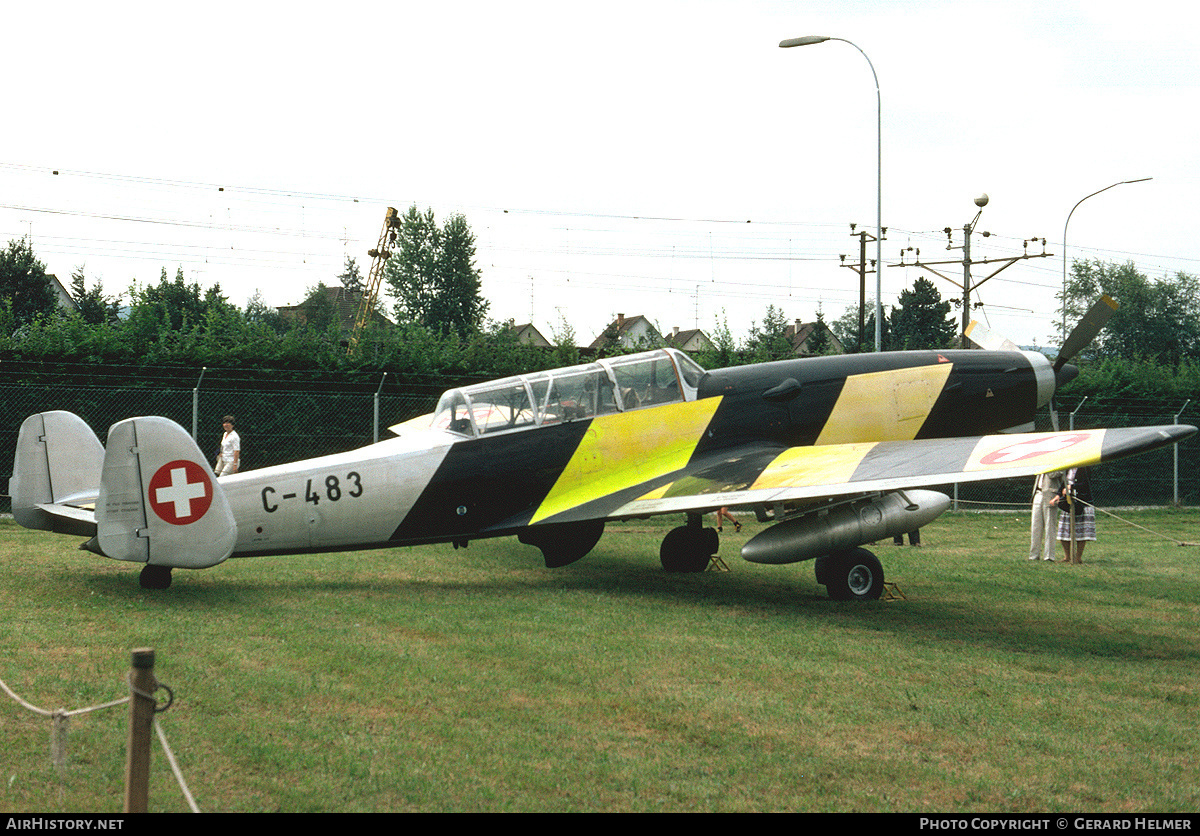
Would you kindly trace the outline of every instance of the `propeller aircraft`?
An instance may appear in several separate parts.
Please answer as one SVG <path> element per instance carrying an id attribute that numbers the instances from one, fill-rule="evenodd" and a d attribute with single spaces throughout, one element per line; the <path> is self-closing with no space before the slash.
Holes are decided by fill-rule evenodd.
<path id="1" fill-rule="evenodd" d="M 660 560 L 666 571 L 703 571 L 719 548 L 717 531 L 703 526 L 703 516 L 725 506 L 753 511 L 770 525 L 741 548 L 744 559 L 772 565 L 814 560 L 817 578 L 833 599 L 878 599 L 885 579 L 880 561 L 863 545 L 926 525 L 947 509 L 950 498 L 923 486 L 1019 477 L 1108 461 L 1174 443 L 1197 432 L 1192 425 L 1029 433 L 1035 414 L 1077 370 L 1066 362 L 1105 324 L 1104 310 L 1092 309 L 1053 364 L 1043 353 L 1010 349 L 891 352 L 806 358 L 706 371 L 679 350 L 662 349 L 453 389 L 444 394 L 431 418 L 395 426 L 398 436 L 352 451 L 217 478 L 188 432 L 166 417 L 133 417 L 111 425 L 105 446 L 81 418 L 58 410 L 31 415 L 21 426 L 10 488 L 15 519 L 24 527 L 88 537 L 83 547 L 109 558 L 140 564 L 143 588 L 169 587 L 172 569 L 213 567 L 229 558 L 355 550 L 512 536 L 540 549 L 547 567 L 563 567 L 589 554 L 609 522 L 675 513 L 686 518 L 661 543 Z"/>

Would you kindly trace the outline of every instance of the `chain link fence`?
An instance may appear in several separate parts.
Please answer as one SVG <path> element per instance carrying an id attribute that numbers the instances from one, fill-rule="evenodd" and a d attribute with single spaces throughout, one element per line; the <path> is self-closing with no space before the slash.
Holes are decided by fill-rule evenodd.
<path id="1" fill-rule="evenodd" d="M 0 488 L 11 475 L 19 427 L 28 414 L 61 409 L 79 415 L 105 443 L 109 426 L 130 416 L 155 415 L 170 418 L 195 435 L 199 447 L 211 462 L 215 463 L 223 431 L 222 416 L 234 415 L 241 442 L 241 471 L 246 471 L 354 449 L 391 436 L 386 427 L 432 412 L 443 389 L 463 384 L 461 380 L 449 379 L 387 390 L 381 385 L 336 385 L 325 382 L 247 383 L 231 388 L 226 384 L 186 387 L 177 382 L 162 384 L 88 385 L 73 379 L 0 382 Z M 7 496 L 0 497 L 0 513 L 11 513 L 11 501 Z"/>
<path id="2" fill-rule="evenodd" d="M 190 386 L 176 380 L 92 383 L 75 368 L 69 373 L 44 369 L 36 375 L 0 382 L 0 488 L 11 474 L 18 430 L 25 417 L 36 412 L 63 409 L 80 415 L 104 442 L 109 425 L 134 415 L 158 415 L 171 418 L 190 431 L 195 427 L 199 448 L 215 462 L 222 432 L 221 417 L 234 414 L 241 439 L 241 462 L 243 471 L 354 449 L 389 436 L 387 427 L 433 411 L 442 390 L 465 383 L 460 378 L 426 379 L 418 383 L 331 383 L 317 379 L 281 382 L 216 380 L 206 389 L 202 373 L 196 372 L 197 383 Z M 1191 439 L 1180 445 L 1093 468 L 1092 485 L 1097 504 L 1106 507 L 1183 504 L 1200 505 L 1200 442 Z M 1183 403 L 1137 401 L 1089 411 L 1076 403 L 1058 403 L 1063 428 L 1118 427 L 1174 423 Z M 1032 479 L 931 486 L 952 496 L 960 509 L 1029 507 Z M 1040 414 L 1037 430 L 1050 430 L 1049 415 Z M 0 496 L 0 513 L 11 513 L 9 498 Z"/>

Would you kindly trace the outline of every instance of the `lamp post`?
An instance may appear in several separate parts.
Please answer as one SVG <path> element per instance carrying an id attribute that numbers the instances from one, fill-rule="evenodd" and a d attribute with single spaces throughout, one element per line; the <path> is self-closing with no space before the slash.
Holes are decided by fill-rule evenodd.
<path id="1" fill-rule="evenodd" d="M 779 43 L 779 48 L 787 48 L 811 45 L 833 40 L 847 43 L 860 52 L 867 61 L 875 81 L 877 97 L 877 229 L 876 288 L 875 351 L 881 351 L 882 317 L 881 287 L 883 230 L 881 221 L 882 213 L 882 137 L 881 114 L 881 97 L 878 79 L 874 66 L 864 51 L 851 41 L 837 37 L 813 35 L 786 39 Z"/>
<path id="2" fill-rule="evenodd" d="M 1067 230 L 1071 217 L 1076 209 L 1086 200 L 1119 185 L 1143 182 L 1153 179 L 1152 177 L 1120 181 L 1090 194 L 1078 201 L 1068 215 L 1064 224 L 1063 243 L 1063 257 L 1062 306 L 1061 342 L 1065 344 L 1066 336 L 1066 306 L 1067 284 L 1067 255 L 1066 250 Z"/>

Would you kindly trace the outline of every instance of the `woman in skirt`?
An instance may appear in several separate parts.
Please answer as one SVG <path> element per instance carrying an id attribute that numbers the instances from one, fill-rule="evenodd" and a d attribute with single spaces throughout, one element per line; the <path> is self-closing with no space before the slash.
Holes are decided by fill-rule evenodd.
<path id="1" fill-rule="evenodd" d="M 1063 562 L 1078 564 L 1082 563 L 1082 555 L 1086 541 L 1096 541 L 1095 516 L 1088 467 L 1070 469 L 1067 474 L 1066 485 L 1059 497 L 1052 501 L 1062 512 L 1060 518 L 1057 536 L 1062 543 L 1065 555 Z"/>

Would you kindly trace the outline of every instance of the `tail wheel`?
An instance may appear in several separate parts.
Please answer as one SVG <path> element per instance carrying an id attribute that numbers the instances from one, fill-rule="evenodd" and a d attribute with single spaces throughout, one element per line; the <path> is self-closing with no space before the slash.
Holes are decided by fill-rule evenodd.
<path id="1" fill-rule="evenodd" d="M 167 589 L 171 583 L 171 567 L 147 564 L 140 572 L 139 581 L 141 588 L 150 590 Z"/>
<path id="2" fill-rule="evenodd" d="M 826 586 L 829 596 L 835 600 L 876 600 L 881 596 L 884 586 L 884 574 L 881 563 L 871 552 L 863 548 L 856 549 L 829 555 L 821 560 L 818 566 L 818 580 Z"/>

